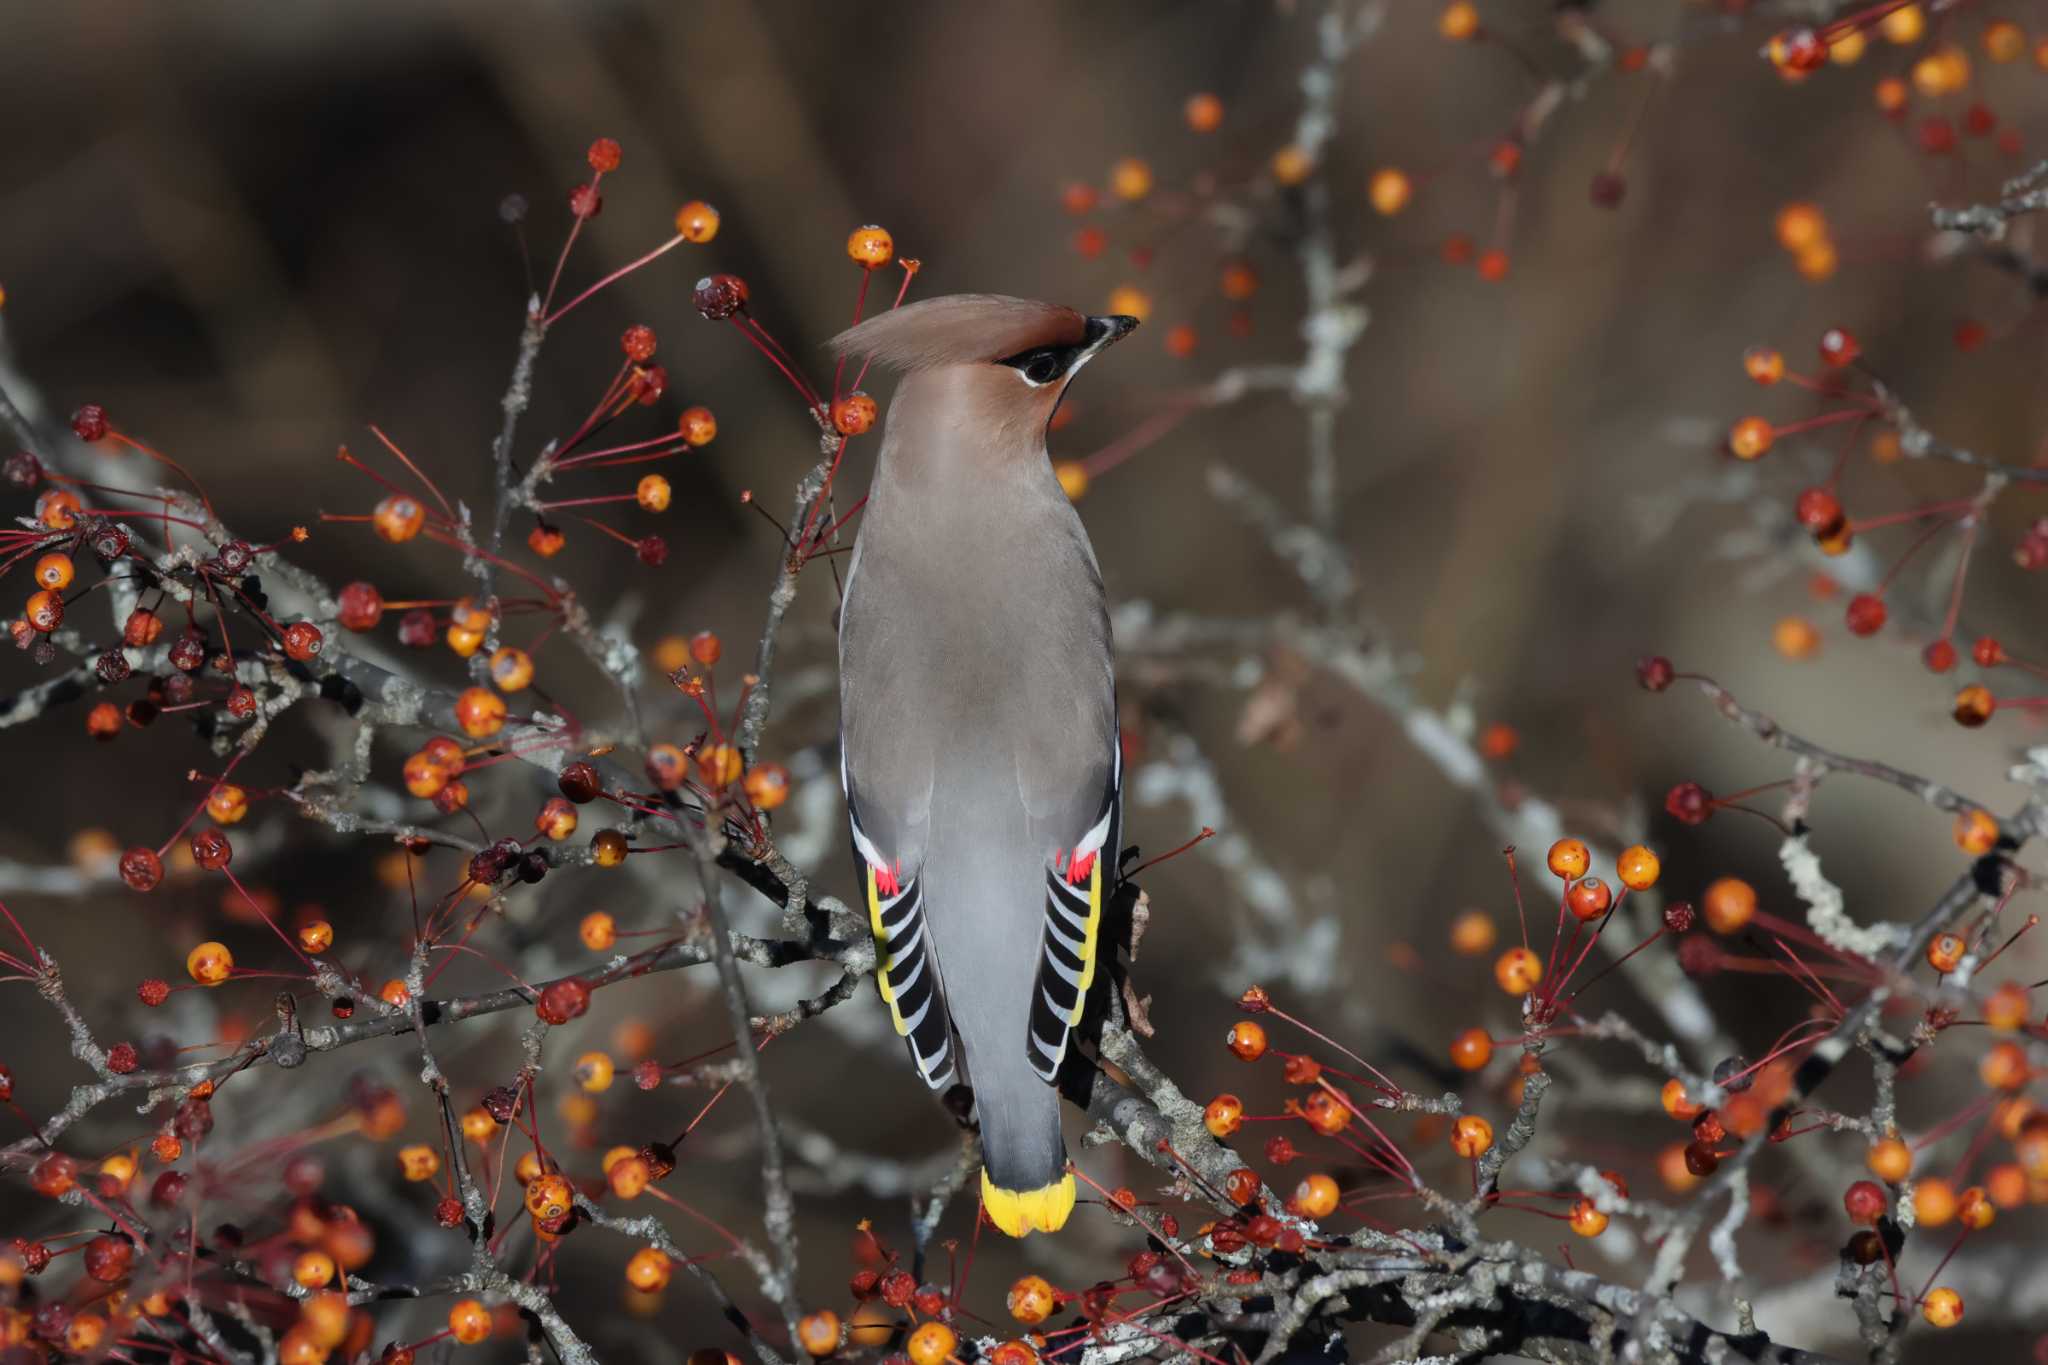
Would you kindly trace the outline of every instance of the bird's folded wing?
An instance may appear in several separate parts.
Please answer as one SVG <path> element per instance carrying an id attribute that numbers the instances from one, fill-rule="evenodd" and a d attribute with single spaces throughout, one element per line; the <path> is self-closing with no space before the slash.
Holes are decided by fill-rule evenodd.
<path id="1" fill-rule="evenodd" d="M 861 828 L 858 810 L 851 811 L 856 858 L 862 877 L 864 899 L 876 945 L 878 986 L 896 1032 L 904 1038 L 920 1075 L 931 1089 L 939 1090 L 951 1085 L 955 1077 L 952 1034 L 925 916 L 920 878 L 913 871 L 906 880 L 899 866 L 887 861 Z"/>
<path id="2" fill-rule="evenodd" d="M 1121 760 L 1120 747 L 1112 733 L 1108 781 L 1092 824 L 1080 831 L 1071 848 L 1063 850 L 1046 870 L 1045 922 L 1036 989 L 1032 1005 L 1026 1051 L 1033 1069 L 1049 1083 L 1055 1080 L 1072 1036 L 1082 1018 L 1099 961 L 1104 900 L 1114 880 L 1119 849 Z"/>

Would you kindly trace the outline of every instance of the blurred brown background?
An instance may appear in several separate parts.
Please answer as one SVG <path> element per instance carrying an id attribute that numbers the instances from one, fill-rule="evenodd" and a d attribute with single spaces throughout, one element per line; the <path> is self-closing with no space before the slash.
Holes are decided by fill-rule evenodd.
<path id="1" fill-rule="evenodd" d="M 671 560 L 657 575 L 574 528 L 557 567 L 647 644 L 670 631 L 719 630 L 736 678 L 779 553 L 773 531 L 739 504 L 745 488 L 779 516 L 814 455 L 804 416 L 760 358 L 689 305 L 697 275 L 744 275 L 757 316 L 818 370 L 817 344 L 846 323 L 857 278 L 839 245 L 848 229 L 879 221 L 923 264 L 916 293 L 977 289 L 1100 306 L 1118 283 L 1140 283 L 1156 301 L 1152 325 L 1081 383 L 1055 453 L 1083 454 L 1120 434 L 1178 392 L 1241 360 L 1290 359 L 1298 291 L 1284 244 L 1262 230 L 1250 250 L 1264 282 L 1251 337 L 1226 336 L 1213 234 L 1194 222 L 1162 235 L 1110 219 L 1113 246 L 1083 261 L 1058 190 L 1072 178 L 1100 183 L 1111 161 L 1146 156 L 1164 187 L 1253 174 L 1289 134 L 1313 18 L 1261 3 L 6 5 L 11 63 L 0 87 L 0 283 L 20 367 L 59 413 L 87 401 L 187 463 L 251 539 L 271 539 L 322 510 L 365 511 L 374 494 L 331 457 L 378 423 L 455 493 L 477 503 L 525 285 L 501 197 L 526 193 L 536 269 L 556 248 L 593 136 L 624 147 L 567 280 L 573 288 L 663 240 L 675 206 L 689 197 L 716 204 L 724 226 L 582 308 L 549 339 L 521 455 L 575 424 L 615 367 L 619 331 L 655 326 L 671 394 L 639 434 L 701 401 L 718 412 L 710 449 L 672 462 Z M 1715 454 L 1721 431 L 1751 411 L 1785 420 L 1807 411 L 1789 392 L 1758 393 L 1738 364 L 1754 343 L 1781 345 L 1794 368 L 1814 368 L 1813 342 L 1842 324 L 1937 431 L 2012 462 L 2032 458 L 2043 402 L 2033 301 L 2010 275 L 1929 257 L 1926 203 L 1987 197 L 2015 166 L 1980 141 L 1937 166 L 1869 98 L 1912 55 L 1876 45 L 1859 67 L 1788 88 L 1754 57 L 1769 28 L 1667 0 L 1592 8 L 1629 41 L 1677 39 L 1676 72 L 1658 93 L 1625 164 L 1629 193 L 1616 211 L 1589 201 L 1645 77 L 1602 77 L 1574 93 L 1526 157 L 1500 284 L 1436 256 L 1446 234 L 1490 242 L 1497 192 L 1483 155 L 1534 87 L 1508 53 L 1434 34 L 1434 5 L 1395 5 L 1384 31 L 1347 64 L 1331 164 L 1340 241 L 1372 257 L 1371 320 L 1348 375 L 1339 520 L 1375 620 L 1413 653 L 1416 686 L 1433 703 L 1469 683 L 1480 720 L 1513 723 L 1524 738 L 1504 773 L 1603 829 L 1679 779 L 1732 791 L 1788 772 L 1695 701 L 1642 696 L 1629 667 L 1645 651 L 1712 673 L 1747 701 L 1838 749 L 1926 772 L 2005 807 L 2003 769 L 2036 732 L 2021 716 L 1964 733 L 1945 718 L 1956 679 L 1918 663 L 1948 581 L 1921 560 L 1893 597 L 1895 626 L 1874 642 L 1840 628 L 1840 602 L 1816 603 L 1783 522 L 1793 492 L 1825 468 L 1833 441 L 1793 442 L 1738 471 Z M 1204 740 L 1238 830 L 1285 874 L 1306 913 L 1342 926 L 1338 984 L 1303 1006 L 1382 1044 L 1405 1036 L 1432 1054 L 1452 1027 L 1511 1019 L 1476 966 L 1440 947 L 1449 915 L 1469 903 L 1508 911 L 1499 850 L 1385 716 L 1341 691 L 1315 689 L 1308 737 L 1289 752 L 1232 738 L 1242 694 L 1189 684 L 1141 700 Z M 1203 415 L 1100 481 L 1082 503 L 1115 599 L 1261 617 L 1308 604 L 1260 542 L 1219 509 L 1201 472 L 1221 459 L 1301 510 L 1300 414 L 1269 397 Z M 164 728 L 85 750 L 71 714 L 1 737 L 18 789 L 35 793 L 0 834 L 0 854 L 25 864 L 62 862 L 67 835 L 110 827 L 124 843 L 175 827 L 188 799 L 175 780 L 203 760 L 189 734 Z M 185 945 L 216 920 L 211 893 L 15 899 L 109 1039 L 167 1024 L 186 1042 L 207 1036 L 210 1007 L 267 1013 L 267 995 L 128 1018 L 127 990 L 142 974 L 173 975 Z M 1158 1049 L 1196 1090 L 1233 1083 L 1214 1045 L 1231 1014 L 1213 966 L 1247 912 L 1230 885 L 1191 855 L 1148 878 L 1156 918 L 1138 966 L 1172 1022 Z M 1819 849 L 1858 919 L 1913 918 L 1954 874 L 1946 821 L 1887 789 L 1830 782 L 1815 809 Z M 891 1047 L 821 1029 L 767 1068 L 803 1120 L 858 1148 L 943 1154 L 952 1139 Z M 395 971 L 404 904 L 371 888 L 366 857 L 313 832 L 309 851 L 264 869 L 286 903 L 328 901 L 343 958 Z M 1796 915 L 1763 822 L 1726 816 L 1696 832 L 1648 821 L 1674 894 L 1749 875 L 1770 907 Z M 2039 508 L 2009 496 L 1972 576 L 1963 632 L 1995 631 L 2023 654 L 2038 591 L 2009 560 L 2012 536 Z M 422 545 L 388 548 L 354 526 L 316 527 L 305 560 L 335 579 L 374 577 L 390 596 L 454 581 L 452 560 Z M 624 1015 L 654 1020 L 671 1060 L 717 1041 L 712 1003 L 679 976 L 602 995 L 583 1036 L 591 1047 Z M 18 993 L 6 1005 L 22 1101 L 47 1113 L 72 1081 L 53 1022 Z M 856 1192 L 810 1204 L 807 1265 L 828 1296 L 846 1267 L 835 1243 L 858 1216 L 905 1241 L 902 1204 Z M 1802 281 L 1771 238 L 1780 203 L 1811 198 L 1826 207 L 1843 263 L 1832 280 Z M 1887 511 L 1975 487 L 1952 469 L 1850 466 L 1852 513 Z M 766 750 L 830 785 L 828 694 L 777 709 Z M 1770 1034 L 1801 1007 L 1790 984 L 1764 977 L 1715 982 L 1712 996 Z M 574 961 L 571 925 L 608 887 L 544 886 L 523 929 Z M 2044 131 L 2031 67 L 1980 71 L 1979 97 L 2029 137 Z M 793 670 L 828 664 L 830 585 L 811 577 L 792 621 Z M 1483 6 L 1548 72 L 1576 70 L 1538 6 Z M 674 1106 L 624 1087 L 604 1100 L 604 1141 L 654 1128 Z M 689 1183 L 722 1216 L 744 1219 L 752 1159 L 727 1147 L 724 1177 Z M 1189 836 L 1201 819 L 1171 804 L 1136 810 L 1129 837 L 1155 853 Z M 258 782 L 290 781 L 291 764 L 321 761 L 310 732 L 285 732 L 250 765 Z M 514 1026 L 442 1043 L 471 1075 L 506 1068 Z M 1416 202 L 1399 219 L 1374 216 L 1363 195 L 1373 168 L 1407 168 Z M 610 1294 L 626 1247 L 593 1237 L 562 1273 Z M 713 1328 L 680 1275 L 659 1322 L 678 1346 Z M 1802 663 L 1770 647 L 1772 623 L 1807 614 L 1822 632 L 1820 655 Z M 330 1093 L 359 1065 L 398 1077 L 403 1044 L 319 1061 Z M 604 695 L 566 653 L 543 680 L 572 704 L 602 707 Z M 829 799 L 810 846 L 827 885 L 847 880 Z M 646 1330 L 623 1318 L 592 1326 L 618 1358 L 653 1358 Z M 1189 133 L 1181 105 L 1210 89 L 1226 108 L 1223 128 Z M 1614 1146 L 1648 1180 L 1657 1122 Z M 1160 345 L 1169 324 L 1192 322 L 1202 344 L 1187 360 Z M 1430 974 L 1394 970 L 1388 948 L 1400 940 L 1426 949 Z M 1964 357 L 1950 341 L 1959 321 L 1992 331 Z M 1869 575 L 1905 543 L 1836 567 Z M 798 982 L 759 986 L 766 1004 L 793 999 Z M 11 650 L 0 687 L 33 676 Z M 651 927 L 661 908 L 606 905 Z M 1141 271 L 1124 249 L 1159 235 Z"/>

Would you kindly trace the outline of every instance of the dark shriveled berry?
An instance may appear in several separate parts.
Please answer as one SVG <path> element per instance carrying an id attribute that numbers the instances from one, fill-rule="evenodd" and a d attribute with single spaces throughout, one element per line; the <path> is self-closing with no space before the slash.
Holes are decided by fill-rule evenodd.
<path id="1" fill-rule="evenodd" d="M 558 786 L 563 795 L 576 804 L 586 804 L 595 799 L 602 792 L 602 779 L 596 767 L 587 761 L 578 760 L 565 765 L 558 777 Z"/>

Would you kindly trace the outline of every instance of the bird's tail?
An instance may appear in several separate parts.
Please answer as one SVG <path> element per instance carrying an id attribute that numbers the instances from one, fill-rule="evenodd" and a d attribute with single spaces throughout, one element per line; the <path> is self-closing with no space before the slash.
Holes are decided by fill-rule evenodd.
<path id="1" fill-rule="evenodd" d="M 1028 1040 L 1042 922 L 1043 872 L 1040 856 L 1018 837 L 959 839 L 951 856 L 935 851 L 925 870 L 931 897 L 930 919 L 949 1009 L 973 1090 L 984 1152 L 983 1203 L 996 1226 L 1013 1237 L 1061 1228 L 1075 1205 L 1076 1191 L 1062 1138 L 1060 1093 L 1033 1069 Z"/>

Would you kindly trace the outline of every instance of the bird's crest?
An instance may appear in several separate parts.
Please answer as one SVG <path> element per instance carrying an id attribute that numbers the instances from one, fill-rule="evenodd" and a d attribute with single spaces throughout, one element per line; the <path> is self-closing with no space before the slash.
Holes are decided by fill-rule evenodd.
<path id="1" fill-rule="evenodd" d="M 837 355 L 864 359 L 900 371 L 925 370 L 947 365 L 991 362 L 1042 346 L 1079 344 L 1087 334 L 1087 320 L 1075 310 L 1047 303 L 991 294 L 960 294 L 924 300 L 880 314 L 838 335 L 828 344 Z"/>

